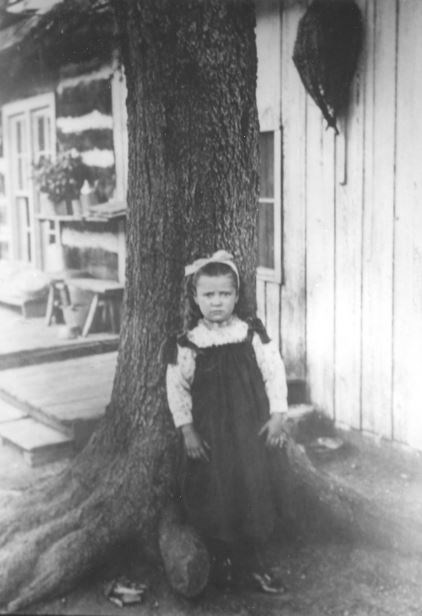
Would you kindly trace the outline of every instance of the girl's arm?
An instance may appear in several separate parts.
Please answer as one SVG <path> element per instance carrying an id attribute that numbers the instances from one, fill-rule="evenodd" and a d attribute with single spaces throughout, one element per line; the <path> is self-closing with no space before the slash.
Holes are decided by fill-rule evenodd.
<path id="1" fill-rule="evenodd" d="M 263 343 L 259 335 L 255 334 L 252 340 L 253 347 L 255 352 L 257 363 L 262 375 L 267 396 L 269 401 L 270 419 L 264 424 L 259 432 L 259 435 L 265 435 L 267 445 L 272 447 L 283 445 L 287 437 L 285 430 L 285 419 L 288 408 L 287 395 L 287 384 L 284 363 L 276 345 L 271 341 Z"/>
<path id="2" fill-rule="evenodd" d="M 195 352 L 192 348 L 178 346 L 177 360 L 175 364 L 169 364 L 167 368 L 166 379 L 167 398 L 169 406 L 176 428 L 180 428 L 183 436 L 186 452 L 189 458 L 208 460 L 207 445 L 199 436 L 194 428 L 192 421 L 192 408 L 191 387 L 195 371 Z"/>
<path id="3" fill-rule="evenodd" d="M 166 379 L 166 387 L 168 403 L 176 428 L 192 423 L 192 416 L 191 412 L 192 408 L 191 387 L 195 371 L 195 351 L 188 347 L 183 347 L 177 346 L 177 359 L 175 364 L 169 364 L 167 368 Z"/>
<path id="4" fill-rule="evenodd" d="M 287 383 L 284 363 L 277 347 L 271 339 L 268 343 L 263 343 L 259 335 L 254 333 L 252 342 L 258 366 L 262 375 L 269 404 L 270 414 L 279 413 L 287 413 L 288 409 L 287 396 Z"/>

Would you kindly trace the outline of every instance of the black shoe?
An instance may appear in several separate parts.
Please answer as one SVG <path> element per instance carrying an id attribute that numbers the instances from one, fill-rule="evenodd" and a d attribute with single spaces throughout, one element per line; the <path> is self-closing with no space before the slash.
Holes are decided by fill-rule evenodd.
<path id="1" fill-rule="evenodd" d="M 232 587 L 234 582 L 233 571 L 233 567 L 232 560 L 228 557 L 221 560 L 216 558 L 212 564 L 211 579 L 214 585 L 218 588 L 224 589 Z"/>
<path id="2" fill-rule="evenodd" d="M 284 586 L 280 577 L 268 572 L 255 572 L 251 574 L 253 584 L 256 589 L 262 592 L 270 594 L 284 594 L 286 590 L 285 586 Z"/>

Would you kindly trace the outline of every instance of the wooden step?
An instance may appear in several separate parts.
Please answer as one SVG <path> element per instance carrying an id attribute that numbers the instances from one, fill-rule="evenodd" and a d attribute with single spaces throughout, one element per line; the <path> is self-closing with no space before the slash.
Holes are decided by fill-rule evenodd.
<path id="1" fill-rule="evenodd" d="M 77 450 L 81 449 L 86 443 L 98 422 L 104 414 L 110 399 L 117 357 L 117 352 L 109 352 L 47 363 L 0 371 L 0 400 L 19 409 L 25 414 L 53 429 L 60 431 L 66 436 L 73 439 Z"/>
<path id="2" fill-rule="evenodd" d="M 37 466 L 42 464 L 49 463 L 71 457 L 74 453 L 74 446 L 73 439 L 54 429 L 44 425 L 29 417 L 25 417 L 16 420 L 0 423 L 0 438 L 5 445 L 8 445 L 20 451 L 25 461 L 31 466 Z"/>
<path id="3" fill-rule="evenodd" d="M 21 419 L 27 416 L 25 412 L 17 408 L 11 404 L 0 398 L 0 424 Z"/>

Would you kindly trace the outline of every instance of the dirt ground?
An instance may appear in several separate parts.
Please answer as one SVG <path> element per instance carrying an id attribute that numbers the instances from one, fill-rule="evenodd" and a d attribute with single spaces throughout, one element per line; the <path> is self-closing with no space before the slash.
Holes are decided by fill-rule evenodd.
<path id="1" fill-rule="evenodd" d="M 266 616 L 274 614 L 309 616 L 422 616 L 422 559 L 376 549 L 370 546 L 344 544 L 331 540 L 320 542 L 302 538 L 273 544 L 268 553 L 268 564 L 281 576 L 287 592 L 280 595 L 266 595 L 247 587 L 224 591 L 209 587 L 200 598 L 193 601 L 176 596 L 168 587 L 162 571 L 146 567 L 132 555 L 105 565 L 103 570 L 81 584 L 72 592 L 63 597 L 34 606 L 25 612 L 33 614 L 129 616 L 181 616 Z M 415 520 L 422 520 L 422 461 L 419 455 L 398 453 L 390 448 L 362 443 L 343 446 L 337 453 L 313 457 L 314 462 L 330 474 L 373 499 L 396 515 Z M 0 447 L 0 491 L 21 490 L 40 476 L 57 472 L 61 464 L 29 470 L 16 455 Z M 135 582 L 143 582 L 149 585 L 142 604 L 120 608 L 107 599 L 104 591 L 109 581 L 123 575 Z"/>

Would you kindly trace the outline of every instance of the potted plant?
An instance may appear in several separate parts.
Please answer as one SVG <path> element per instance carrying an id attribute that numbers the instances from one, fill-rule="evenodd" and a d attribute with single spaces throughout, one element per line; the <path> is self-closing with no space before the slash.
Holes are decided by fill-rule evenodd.
<path id="1" fill-rule="evenodd" d="M 70 151 L 59 154 L 54 161 L 45 157 L 41 157 L 39 161 L 34 166 L 34 180 L 41 194 L 46 194 L 51 202 L 54 203 L 55 214 L 72 214 L 72 201 L 79 199 L 81 187 L 88 175 L 86 166 L 83 162 L 81 156 Z"/>

